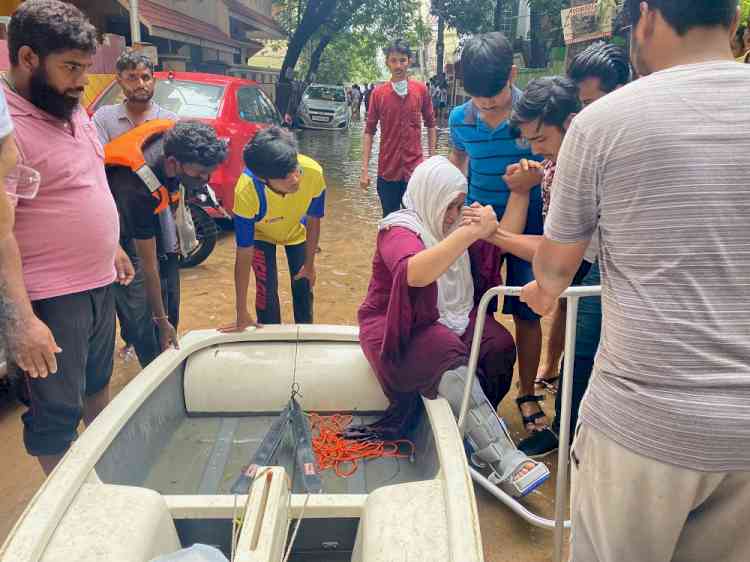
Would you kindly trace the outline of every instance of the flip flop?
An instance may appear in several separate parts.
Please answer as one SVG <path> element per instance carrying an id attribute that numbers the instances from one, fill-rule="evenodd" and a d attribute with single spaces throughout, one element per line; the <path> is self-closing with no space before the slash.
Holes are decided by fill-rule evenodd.
<path id="1" fill-rule="evenodd" d="M 557 384 L 560 378 L 560 375 L 547 378 L 536 378 L 534 382 L 536 387 L 540 387 L 544 389 L 553 394 L 557 393 Z"/>

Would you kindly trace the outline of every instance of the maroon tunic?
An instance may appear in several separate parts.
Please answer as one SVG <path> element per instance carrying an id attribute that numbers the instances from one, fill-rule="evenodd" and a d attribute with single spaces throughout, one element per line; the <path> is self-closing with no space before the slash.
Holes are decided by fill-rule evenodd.
<path id="1" fill-rule="evenodd" d="M 423 288 L 409 287 L 407 281 L 407 262 L 410 257 L 425 249 L 421 239 L 410 230 L 399 226 L 380 232 L 377 239 L 377 248 L 373 261 L 373 271 L 366 299 L 358 311 L 361 347 L 376 374 L 385 393 L 392 403 L 412 401 L 417 393 L 431 399 L 436 397 L 441 376 L 445 371 L 467 364 L 473 335 L 476 307 L 471 314 L 471 321 L 464 335 L 460 337 L 438 321 L 437 296 L 437 282 Z M 496 407 L 510 388 L 515 360 L 515 344 L 507 330 L 488 314 L 481 344 L 478 377 L 490 401 Z M 502 252 L 487 242 L 478 242 L 469 249 L 477 303 L 486 290 L 499 284 Z"/>

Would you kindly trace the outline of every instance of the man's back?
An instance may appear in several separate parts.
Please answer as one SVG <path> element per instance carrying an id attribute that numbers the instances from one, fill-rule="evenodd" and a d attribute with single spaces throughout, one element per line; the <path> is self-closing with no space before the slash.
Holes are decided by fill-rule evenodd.
<path id="1" fill-rule="evenodd" d="M 598 101 L 575 118 L 558 162 L 547 236 L 564 243 L 592 233 L 597 223 L 601 239 L 600 264 L 602 269 L 604 322 L 596 372 L 582 409 L 582 418 L 638 454 L 699 470 L 750 470 L 750 316 L 750 134 L 750 106 L 738 102 L 750 87 L 750 68 L 729 61 L 674 67 L 642 79 Z"/>

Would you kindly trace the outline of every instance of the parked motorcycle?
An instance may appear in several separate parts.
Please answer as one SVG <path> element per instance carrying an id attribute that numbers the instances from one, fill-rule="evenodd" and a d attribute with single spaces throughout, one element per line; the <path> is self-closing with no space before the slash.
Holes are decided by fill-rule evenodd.
<path id="1" fill-rule="evenodd" d="M 197 247 L 186 257 L 181 258 L 180 265 L 184 268 L 194 267 L 204 262 L 212 252 L 216 244 L 220 230 L 213 216 L 231 220 L 231 217 L 219 203 L 213 190 L 210 186 L 206 185 L 202 188 L 194 191 L 187 201 L 193 222 L 195 226 L 198 243 Z"/>

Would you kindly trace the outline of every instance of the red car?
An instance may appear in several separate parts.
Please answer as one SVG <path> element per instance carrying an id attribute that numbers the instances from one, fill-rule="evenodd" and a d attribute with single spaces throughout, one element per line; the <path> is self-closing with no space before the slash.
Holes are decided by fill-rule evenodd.
<path id="1" fill-rule="evenodd" d="M 228 160 L 212 175 L 210 185 L 214 190 L 222 207 L 231 214 L 234 200 L 234 188 L 238 178 L 244 169 L 242 154 L 243 148 L 259 129 L 272 125 L 280 125 L 282 120 L 274 105 L 256 82 L 234 77 L 200 73 L 178 72 L 156 72 L 157 83 L 153 100 L 159 105 L 174 112 L 182 119 L 193 119 L 203 121 L 214 126 L 219 136 L 230 141 L 230 154 Z M 124 99 L 117 83 L 113 81 L 88 108 L 89 113 L 93 114 L 99 107 L 119 103 Z M 206 208 L 216 218 L 222 218 L 222 213 Z"/>

